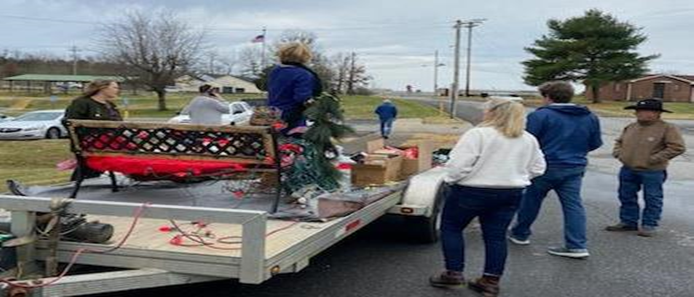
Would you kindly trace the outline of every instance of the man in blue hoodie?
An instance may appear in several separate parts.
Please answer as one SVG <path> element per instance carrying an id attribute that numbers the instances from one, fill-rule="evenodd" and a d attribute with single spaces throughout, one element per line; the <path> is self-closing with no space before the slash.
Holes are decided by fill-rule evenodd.
<path id="1" fill-rule="evenodd" d="M 381 125 L 381 134 L 384 139 L 388 139 L 392 131 L 392 127 L 393 123 L 397 116 L 397 109 L 395 105 L 388 99 L 384 99 L 382 104 L 377 107 L 375 111 L 379 118 Z"/>
<path id="2" fill-rule="evenodd" d="M 537 138 L 545 155 L 547 166 L 546 173 L 542 176 L 535 178 L 525 192 L 518 211 L 516 223 L 512 229 L 508 239 L 514 244 L 529 245 L 530 227 L 537 217 L 543 200 L 550 190 L 554 190 L 558 196 L 563 210 L 565 246 L 548 249 L 548 254 L 573 258 L 585 258 L 589 256 L 586 244 L 586 217 L 580 193 L 582 180 L 587 163 L 586 153 L 598 149 L 602 144 L 599 119 L 585 107 L 570 103 L 575 91 L 569 83 L 558 81 L 546 83 L 540 86 L 539 90 L 544 99 L 545 106 L 539 108 L 527 116 L 527 130 Z"/>

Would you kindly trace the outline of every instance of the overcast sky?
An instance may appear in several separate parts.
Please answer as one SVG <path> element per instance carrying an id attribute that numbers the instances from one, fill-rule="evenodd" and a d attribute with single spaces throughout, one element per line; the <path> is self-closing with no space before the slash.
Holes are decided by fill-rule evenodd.
<path id="1" fill-rule="evenodd" d="M 250 43 L 250 39 L 259 34 L 264 25 L 268 30 L 268 43 L 286 29 L 302 29 L 314 32 L 322 49 L 329 54 L 340 52 L 356 52 L 374 79 L 375 86 L 402 90 L 408 84 L 425 91 L 432 90 L 434 51 L 438 49 L 443 67 L 439 67 L 439 87 L 452 83 L 453 63 L 454 21 L 481 18 L 488 19 L 473 32 L 472 88 L 506 90 L 532 88 L 523 84 L 521 61 L 530 57 L 522 49 L 547 32 L 546 21 L 550 18 L 564 18 L 580 15 L 587 9 L 596 8 L 643 28 L 649 39 L 639 50 L 643 54 L 662 54 L 651 66 L 652 71 L 694 75 L 694 0 L 621 0 L 548 1 L 543 0 L 509 1 L 494 0 L 480 1 L 446 0 L 413 1 L 403 0 L 386 0 L 312 1 L 304 0 L 224 1 L 218 0 L 122 1 L 98 0 L 82 1 L 0 0 L 0 49 L 19 50 L 26 52 L 46 52 L 68 57 L 68 47 L 75 45 L 84 50 L 81 55 L 92 55 L 96 24 L 116 20 L 126 11 L 138 9 L 148 11 L 163 8 L 172 10 L 198 28 L 207 28 L 209 42 L 222 55 L 231 55 L 244 47 L 260 45 Z M 466 78 L 462 71 L 461 82 Z"/>

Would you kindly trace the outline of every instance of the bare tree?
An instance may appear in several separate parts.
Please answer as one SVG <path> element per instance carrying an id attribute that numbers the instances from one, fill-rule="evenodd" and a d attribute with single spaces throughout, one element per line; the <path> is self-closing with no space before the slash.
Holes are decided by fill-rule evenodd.
<path id="1" fill-rule="evenodd" d="M 345 82 L 346 92 L 347 94 L 351 95 L 355 94 L 358 88 L 362 88 L 366 86 L 371 77 L 366 74 L 366 67 L 362 64 L 358 63 L 358 58 L 356 53 L 352 52 L 352 53 L 346 56 L 344 63 L 348 65 L 344 65 L 347 69 L 347 73 Z"/>
<path id="2" fill-rule="evenodd" d="M 296 29 L 298 30 L 286 30 L 280 34 L 280 36 L 273 46 L 273 56 L 276 57 L 279 47 L 283 44 L 291 42 L 297 42 L 302 43 L 308 46 L 312 53 L 312 58 L 308 66 L 310 66 L 322 80 L 324 89 L 330 88 L 334 83 L 335 72 L 331 66 L 331 61 L 324 53 L 317 41 L 318 38 L 315 33 L 308 31 Z"/>
<path id="3" fill-rule="evenodd" d="M 253 46 L 249 46 L 242 49 L 239 54 L 239 59 L 241 62 L 241 70 L 240 72 L 241 76 L 248 78 L 257 78 L 262 71 L 261 67 L 262 59 L 262 53 L 260 49 Z"/>
<path id="4" fill-rule="evenodd" d="M 232 52 L 224 55 L 220 55 L 217 59 L 219 72 L 223 74 L 231 75 L 234 74 L 234 71 L 239 62 L 236 56 L 236 52 Z"/>
<path id="5" fill-rule="evenodd" d="M 282 32 L 277 40 L 273 46 L 273 53 L 277 54 L 276 53 L 279 48 L 282 44 L 293 42 L 297 42 L 302 43 L 308 46 L 310 50 L 314 53 L 321 52 L 320 48 L 317 43 L 317 37 L 315 33 L 308 31 L 296 29 L 290 29 Z"/>
<path id="6" fill-rule="evenodd" d="M 148 87 L 158 95 L 158 110 L 167 110 L 165 86 L 173 84 L 175 78 L 187 72 L 199 59 L 203 45 L 204 34 L 193 30 L 188 24 L 178 19 L 175 14 L 167 11 L 160 11 L 155 13 L 135 12 L 127 14 L 123 20 L 109 24 L 103 26 L 100 42 L 101 48 L 106 58 L 113 62 L 127 66 L 128 72 L 120 74 L 129 79 L 133 79 Z"/>
<path id="7" fill-rule="evenodd" d="M 339 53 L 332 56 L 330 63 L 334 73 L 335 74 L 332 87 L 333 91 L 339 94 L 343 94 L 345 90 L 346 86 L 347 79 L 350 71 L 351 61 L 350 55 L 343 53 Z"/>

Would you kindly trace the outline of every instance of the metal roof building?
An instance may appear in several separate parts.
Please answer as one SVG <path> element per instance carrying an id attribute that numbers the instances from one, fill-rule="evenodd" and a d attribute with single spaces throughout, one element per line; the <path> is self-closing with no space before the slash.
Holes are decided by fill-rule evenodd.
<path id="1" fill-rule="evenodd" d="M 65 75 L 43 74 L 25 74 L 6 78 L 2 79 L 9 82 L 9 90 L 13 91 L 15 87 L 21 83 L 25 90 L 31 91 L 33 82 L 33 88 L 36 89 L 36 83 L 43 88 L 46 93 L 51 93 L 51 84 L 56 83 L 66 83 L 70 82 L 81 83 L 85 83 L 100 79 L 107 80 L 114 80 L 120 82 L 124 81 L 124 77 L 114 76 L 77 75 Z"/>

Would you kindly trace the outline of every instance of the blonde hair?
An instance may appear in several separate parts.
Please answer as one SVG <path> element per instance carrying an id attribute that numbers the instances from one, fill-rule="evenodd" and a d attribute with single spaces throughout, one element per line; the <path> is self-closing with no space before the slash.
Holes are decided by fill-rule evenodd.
<path id="1" fill-rule="evenodd" d="M 84 94 L 85 97 L 90 97 L 95 95 L 100 91 L 108 87 L 112 83 L 117 83 L 117 81 L 113 80 L 95 80 L 91 82 L 90 82 L 85 89 Z"/>
<path id="2" fill-rule="evenodd" d="M 485 110 L 487 113 L 484 120 L 480 125 L 481 126 L 494 127 L 501 133 L 506 136 L 512 138 L 520 137 L 524 132 L 526 123 L 525 108 L 520 102 L 514 100 L 496 99 L 491 99 L 486 104 Z"/>
<path id="3" fill-rule="evenodd" d="M 278 56 L 281 63 L 297 63 L 306 64 L 311 60 L 312 56 L 311 50 L 304 43 L 296 42 L 292 42 L 290 43 L 284 44 L 279 48 L 278 52 Z"/>

